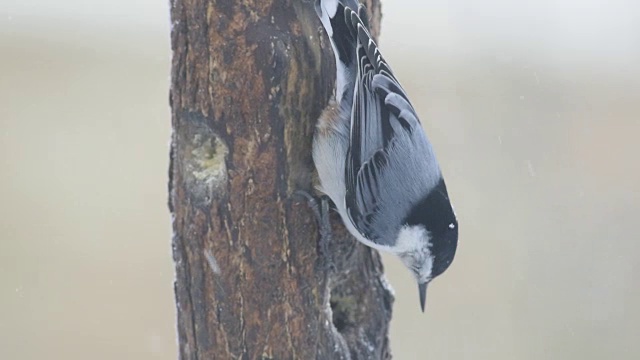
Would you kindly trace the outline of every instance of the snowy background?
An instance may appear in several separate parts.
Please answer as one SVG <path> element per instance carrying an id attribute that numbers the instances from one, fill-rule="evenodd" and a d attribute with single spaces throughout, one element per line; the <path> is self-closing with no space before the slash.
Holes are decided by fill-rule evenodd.
<path id="1" fill-rule="evenodd" d="M 419 313 L 417 290 L 412 278 L 395 258 L 385 257 L 388 276 L 397 296 L 391 332 L 392 348 L 397 359 L 637 359 L 640 355 L 640 236 L 637 225 L 640 210 L 640 74 L 640 2 L 633 0 L 484 0 L 384 0 L 381 49 L 412 98 L 439 156 L 461 224 L 459 255 L 449 271 L 430 286 L 427 314 Z M 168 99 L 170 57 L 168 1 L 136 0 L 89 1 L 75 0 L 1 0 L 0 5 L 0 359 L 176 359 L 176 349 L 169 219 L 166 188 L 170 119 Z"/>

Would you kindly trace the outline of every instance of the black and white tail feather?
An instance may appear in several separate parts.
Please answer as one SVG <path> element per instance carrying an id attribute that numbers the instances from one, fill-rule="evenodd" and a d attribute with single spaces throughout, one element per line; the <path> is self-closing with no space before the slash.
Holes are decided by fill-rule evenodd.
<path id="1" fill-rule="evenodd" d="M 421 302 L 423 309 L 426 286 L 431 280 L 446 270 L 453 260 L 457 246 L 458 226 L 435 154 L 406 93 L 385 61 L 370 34 L 365 8 L 355 0 L 317 0 L 315 4 L 316 11 L 330 39 L 336 61 L 336 77 L 335 100 L 321 116 L 314 140 L 313 156 L 320 179 L 320 190 L 331 198 L 347 227 L 355 237 L 366 245 L 397 254 L 414 274 L 420 285 Z"/>

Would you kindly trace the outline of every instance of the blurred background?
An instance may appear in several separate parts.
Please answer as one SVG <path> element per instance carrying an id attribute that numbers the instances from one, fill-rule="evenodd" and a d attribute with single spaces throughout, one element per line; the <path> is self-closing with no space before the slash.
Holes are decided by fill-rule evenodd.
<path id="1" fill-rule="evenodd" d="M 640 238 L 636 224 L 640 209 L 640 83 L 640 2 L 632 0 L 484 0 L 383 0 L 382 49 L 413 101 L 436 148 L 460 220 L 461 236 L 458 257 L 448 272 L 431 284 L 426 315 L 419 312 L 417 290 L 412 278 L 396 258 L 384 257 L 389 279 L 397 294 L 391 331 L 392 349 L 397 359 L 637 359 L 640 355 Z M 170 127 L 168 96 L 170 61 L 168 1 L 136 0 L 89 1 L 75 0 L 1 0 L 0 7 L 0 359 L 176 359 L 176 346 L 170 230 L 166 189 Z"/>

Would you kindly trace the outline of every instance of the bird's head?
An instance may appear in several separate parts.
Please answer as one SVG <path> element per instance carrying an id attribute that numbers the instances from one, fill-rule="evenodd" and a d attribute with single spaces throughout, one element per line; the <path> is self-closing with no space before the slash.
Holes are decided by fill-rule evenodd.
<path id="1" fill-rule="evenodd" d="M 410 269 L 417 281 L 419 286 L 420 304 L 423 312 L 425 307 L 427 284 L 442 273 L 451 265 L 455 255 L 458 239 L 458 223 L 449 199 L 444 181 L 440 180 L 437 186 L 432 189 L 428 194 L 413 206 L 400 229 L 397 242 L 398 255 L 406 267 Z"/>

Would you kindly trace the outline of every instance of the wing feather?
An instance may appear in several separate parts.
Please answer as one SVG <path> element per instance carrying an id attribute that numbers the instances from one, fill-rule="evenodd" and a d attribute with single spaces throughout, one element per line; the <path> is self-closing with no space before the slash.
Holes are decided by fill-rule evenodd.
<path id="1" fill-rule="evenodd" d="M 351 118 L 350 141 L 345 170 L 346 188 L 345 202 L 352 221 L 361 234 L 372 241 L 380 243 L 390 240 L 381 239 L 375 225 L 375 218 L 379 211 L 379 200 L 383 191 L 382 186 L 390 186 L 380 182 L 389 167 L 389 154 L 399 136 L 405 136 L 421 124 L 405 92 L 380 53 L 365 24 L 356 13 L 349 9 L 353 28 L 349 30 L 356 32 L 357 38 L 357 70 Z M 359 14 L 364 14 L 364 10 L 358 9 Z"/>

